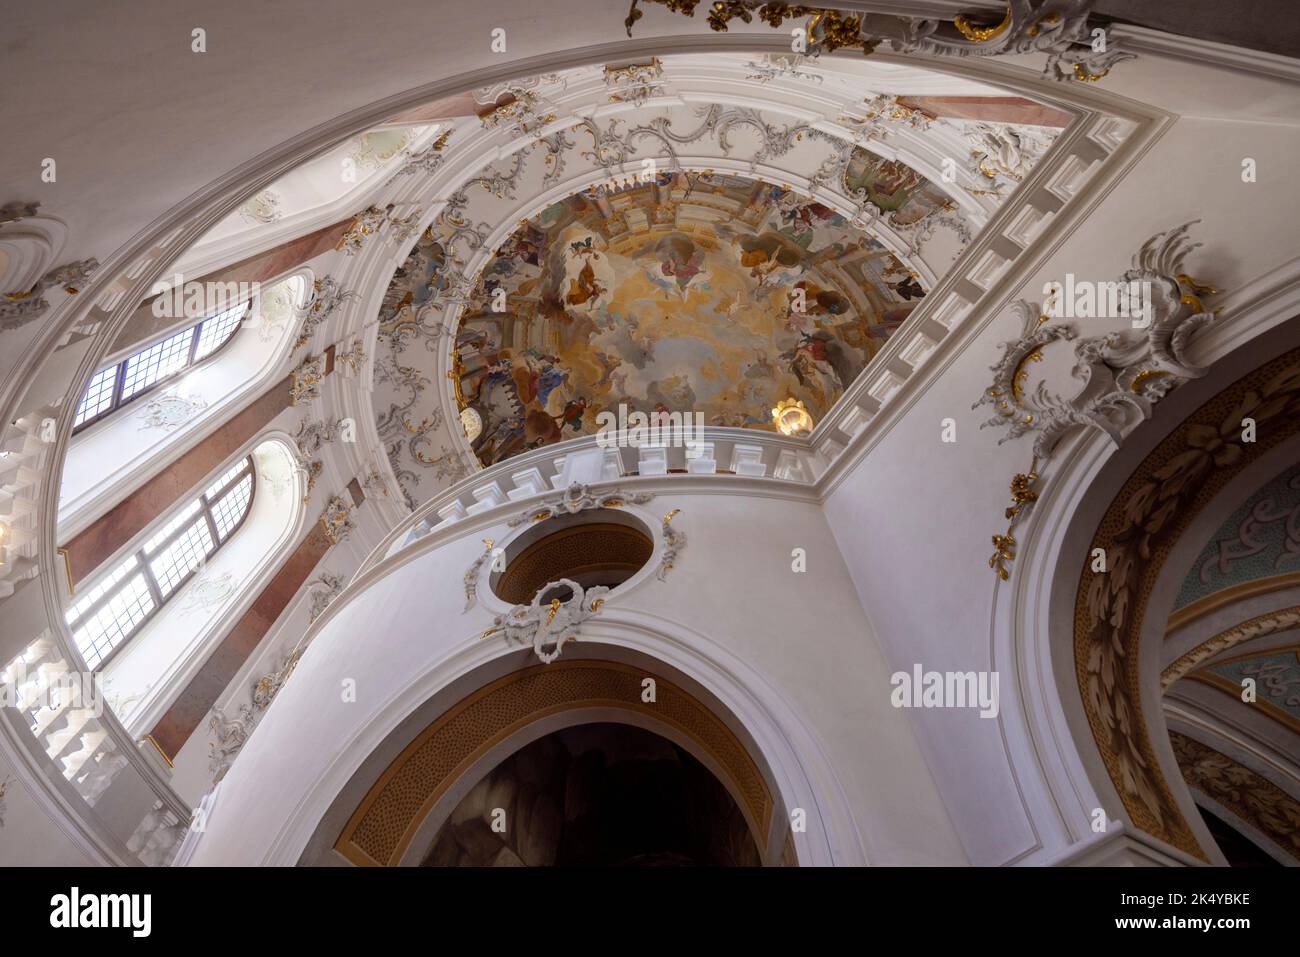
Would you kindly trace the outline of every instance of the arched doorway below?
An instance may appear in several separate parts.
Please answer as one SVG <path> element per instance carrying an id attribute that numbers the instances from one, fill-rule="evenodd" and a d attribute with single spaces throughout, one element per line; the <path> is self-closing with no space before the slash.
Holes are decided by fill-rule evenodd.
<path id="1" fill-rule="evenodd" d="M 630 867 L 761 866 L 761 858 L 744 816 L 727 790 L 709 770 L 685 750 L 653 732 L 627 724 L 602 722 L 564 728 L 531 742 L 493 767 L 459 803 L 437 832 L 423 866 L 555 866 Z"/>

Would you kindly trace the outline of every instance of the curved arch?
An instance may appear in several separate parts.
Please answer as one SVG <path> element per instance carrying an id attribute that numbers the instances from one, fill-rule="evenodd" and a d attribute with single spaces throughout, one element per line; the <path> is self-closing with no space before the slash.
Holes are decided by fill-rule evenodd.
<path id="1" fill-rule="evenodd" d="M 137 736 L 148 731 L 207 659 L 214 646 L 261 591 L 299 535 L 306 516 L 302 501 L 302 481 L 294 466 L 294 447 L 291 439 L 282 432 L 265 432 L 247 442 L 233 460 L 253 459 L 256 491 L 242 526 L 208 560 L 183 600 L 166 604 L 156 621 L 132 637 L 105 676 L 113 681 L 109 704 L 128 730 Z M 222 465 L 198 487 L 202 489 L 229 467 Z"/>
<path id="2" fill-rule="evenodd" d="M 483 686 L 445 712 L 416 737 L 386 769 L 359 804 L 333 846 L 357 865 L 395 864 L 408 857 L 417 833 L 429 831 L 431 814 L 441 804 L 444 817 L 455 804 L 447 795 L 458 782 L 476 780 L 472 770 L 557 729 L 603 719 L 650 728 L 680 743 L 711 768 L 736 799 L 760 851 L 767 853 L 773 836 L 784 835 L 780 850 L 789 857 L 784 848 L 792 836 L 788 825 L 774 831 L 773 816 L 781 817 L 766 780 L 770 774 L 720 718 L 706 705 L 662 675 L 641 667 L 600 659 L 571 659 L 548 665 L 537 665 L 513 672 Z M 653 682 L 653 697 L 647 701 L 647 681 Z"/>
<path id="3" fill-rule="evenodd" d="M 805 809 L 807 829 L 794 834 L 792 853 L 800 863 L 818 866 L 868 864 L 849 801 L 819 740 L 761 674 L 709 638 L 654 616 L 626 610 L 606 615 L 566 652 L 566 661 L 597 657 L 646 670 L 646 662 L 654 663 L 654 671 L 709 706 L 766 770 L 774 808 Z M 348 739 L 337 744 L 284 811 L 250 831 L 250 821 L 224 805 L 223 790 L 233 785 L 244 800 L 248 790 L 234 781 L 258 770 L 249 763 L 236 763 L 207 803 L 210 826 L 193 852 L 194 863 L 254 863 L 285 865 L 314 860 L 331 847 L 364 794 L 401 749 L 441 714 L 476 689 L 533 661 L 530 654 L 489 642 L 467 642 L 435 662 L 385 701 Z M 288 687 L 286 694 L 304 693 L 302 684 Z"/>
<path id="4" fill-rule="evenodd" d="M 1173 548 L 1190 523 L 1242 468 L 1300 430 L 1300 350 L 1292 350 L 1244 377 L 1200 407 L 1148 454 L 1112 501 L 1092 538 L 1089 550 L 1100 548 L 1106 552 L 1106 571 L 1094 571 L 1085 563 L 1076 595 L 1073 639 L 1077 680 L 1092 733 L 1127 813 L 1140 828 L 1195 856 L 1210 859 L 1167 780 L 1169 763 L 1161 759 L 1146 720 L 1159 718 L 1158 712 L 1144 716 L 1142 665 L 1149 656 L 1140 647 L 1155 584 Z M 1241 442 L 1241 418 L 1255 417 L 1261 426 L 1257 443 Z"/>

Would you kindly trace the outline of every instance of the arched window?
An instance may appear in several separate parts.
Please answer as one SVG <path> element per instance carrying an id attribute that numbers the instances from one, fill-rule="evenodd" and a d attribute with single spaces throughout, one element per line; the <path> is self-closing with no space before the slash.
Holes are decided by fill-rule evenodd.
<path id="1" fill-rule="evenodd" d="M 252 455 L 237 462 L 194 499 L 179 508 L 137 549 L 70 606 L 65 617 L 88 667 L 96 671 L 172 597 L 193 576 L 203 562 L 229 541 L 251 510 L 255 489 L 255 475 Z"/>
<path id="2" fill-rule="evenodd" d="M 209 317 L 194 325 L 166 337 L 106 368 L 99 370 L 91 379 L 74 415 L 74 433 L 112 413 L 119 408 L 214 355 L 230 341 L 249 311 L 250 303 L 244 302 Z"/>

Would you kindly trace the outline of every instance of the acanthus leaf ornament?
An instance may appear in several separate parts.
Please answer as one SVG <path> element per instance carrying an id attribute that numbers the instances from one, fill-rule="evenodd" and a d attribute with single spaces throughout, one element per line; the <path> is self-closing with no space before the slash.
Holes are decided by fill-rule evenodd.
<path id="1" fill-rule="evenodd" d="M 561 496 L 530 508 L 507 523 L 509 527 L 517 527 L 526 523 L 542 521 L 561 514 L 576 514 L 587 509 L 621 507 L 627 504 L 644 504 L 655 498 L 653 493 L 626 493 L 616 489 L 593 493 L 587 485 L 580 483 L 572 483 Z"/>
<path id="2" fill-rule="evenodd" d="M 327 275 L 313 281 L 311 299 L 296 312 L 302 323 L 292 349 L 296 350 L 309 342 L 317 329 L 348 301 L 358 298 L 357 293 L 344 291 L 336 279 Z"/>
<path id="3" fill-rule="evenodd" d="M 290 373 L 290 398 L 292 406 L 313 401 L 321 396 L 321 383 L 325 375 L 325 359 L 322 355 L 308 357 Z"/>
<path id="4" fill-rule="evenodd" d="M 1076 427 L 1091 427 L 1106 433 L 1118 446 L 1131 412 L 1143 419 L 1150 417 L 1154 404 L 1176 386 L 1205 372 L 1189 360 L 1188 348 L 1193 334 L 1216 317 L 1204 310 L 1196 289 L 1207 295 L 1213 287 L 1196 282 L 1182 270 L 1184 258 L 1201 244 L 1188 240 L 1189 223 L 1151 237 L 1133 257 L 1133 267 L 1119 277 L 1121 289 L 1131 283 L 1149 284 L 1151 292 L 1147 325 L 1077 340 L 1074 327 L 1066 323 L 1052 324 L 1039 305 L 1021 299 L 1014 306 L 1022 321 L 1021 337 L 1003 344 L 1003 358 L 991 368 L 995 379 L 972 408 L 992 404 L 997 414 L 981 425 L 1006 427 L 1001 443 L 1035 432 L 1034 455 L 1045 461 L 1061 438 Z M 1041 358 L 1043 347 L 1060 340 L 1075 340 L 1073 377 L 1084 384 L 1071 397 L 1052 391 L 1044 380 L 1032 391 L 1026 389 L 1027 363 Z"/>
<path id="5" fill-rule="evenodd" d="M 988 563 L 1004 581 L 1008 578 L 1007 563 L 1015 558 L 1016 541 L 1011 531 L 1038 497 L 1031 487 L 1039 480 L 1038 463 L 1047 460 L 1063 436 L 1078 427 L 1103 431 L 1117 447 L 1131 423 L 1149 418 L 1156 403 L 1175 387 L 1205 372 L 1190 360 L 1188 350 L 1193 333 L 1214 319 L 1199 297 L 1214 294 L 1214 287 L 1194 279 L 1182 269 L 1186 256 L 1200 245 L 1187 238 L 1191 222 L 1150 237 L 1133 257 L 1132 266 L 1114 285 L 1121 290 L 1139 288 L 1151 290 L 1141 315 L 1144 325 L 1079 340 L 1071 323 L 1053 323 L 1041 305 L 1023 300 L 1013 305 L 1023 324 L 1019 339 L 1002 343 L 1003 357 L 991 368 L 995 379 L 972 408 L 991 405 L 996 414 L 980 425 L 1006 428 L 999 444 L 1032 433 L 1035 437 L 1030 472 L 1016 475 L 1012 482 L 1013 507 L 1007 509 L 1008 532 L 993 536 L 994 553 Z M 1073 341 L 1075 361 L 1072 377 L 1083 384 L 1071 397 L 1053 391 L 1045 379 L 1031 390 L 1026 387 L 1029 363 L 1042 360 L 1045 347 L 1061 341 Z"/>
<path id="6" fill-rule="evenodd" d="M 341 496 L 336 495 L 330 498 L 320 519 L 322 527 L 331 544 L 337 544 L 345 540 L 355 528 L 355 524 L 351 518 L 352 504 Z"/>

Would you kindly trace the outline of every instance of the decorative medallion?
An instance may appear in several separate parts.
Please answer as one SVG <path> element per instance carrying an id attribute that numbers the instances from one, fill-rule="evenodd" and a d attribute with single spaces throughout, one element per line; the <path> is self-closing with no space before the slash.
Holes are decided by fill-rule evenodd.
<path id="1" fill-rule="evenodd" d="M 220 606 L 236 591 L 238 580 L 231 572 L 225 572 L 219 575 L 213 576 L 205 572 L 186 589 L 185 596 L 180 606 L 180 613 L 186 615 L 198 611 L 209 613 Z"/>
<path id="2" fill-rule="evenodd" d="M 561 579 L 540 588 L 530 604 L 513 606 L 506 614 L 495 617 L 493 626 L 478 637 L 485 638 L 498 633 L 503 634 L 508 640 L 532 646 L 535 654 L 543 663 L 548 664 L 558 658 L 565 643 L 576 639 L 582 623 L 598 614 L 610 589 L 602 585 L 586 589 L 570 579 Z M 547 595 L 568 594 L 567 598 L 554 597 L 547 600 Z"/>
<path id="3" fill-rule="evenodd" d="M 148 400 L 137 414 L 142 423 L 140 430 L 158 428 L 169 432 L 189 421 L 202 410 L 206 409 L 208 404 L 199 393 L 193 393 L 183 396 L 172 390 L 168 390 L 163 393 Z"/>
<path id="4" fill-rule="evenodd" d="M 279 194 L 270 189 L 266 189 L 247 200 L 239 209 L 239 215 L 247 222 L 259 224 L 268 224 L 278 221 L 283 215 L 280 205 L 281 199 Z"/>

